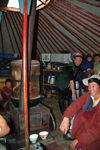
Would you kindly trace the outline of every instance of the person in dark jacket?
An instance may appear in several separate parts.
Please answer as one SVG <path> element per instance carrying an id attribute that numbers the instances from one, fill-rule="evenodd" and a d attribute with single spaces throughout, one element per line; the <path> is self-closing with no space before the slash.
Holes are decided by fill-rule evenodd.
<path id="1" fill-rule="evenodd" d="M 84 78 L 86 78 L 88 77 L 91 76 L 91 74 L 88 74 L 88 72 L 86 71 L 93 69 L 93 63 L 94 63 L 94 60 L 92 59 L 92 55 L 91 54 L 87 54 L 86 58 L 83 64 L 84 67 L 81 69 L 82 72 L 85 73 Z M 92 75 L 93 75 L 93 74 Z"/>
<path id="2" fill-rule="evenodd" d="M 65 105 L 65 101 L 66 95 L 68 100 L 68 105 L 70 104 L 71 100 L 72 99 L 76 99 L 75 91 L 74 86 L 74 80 L 77 73 L 79 69 L 80 64 L 82 63 L 82 59 L 83 57 L 81 53 L 75 53 L 71 56 L 73 57 L 73 62 L 70 63 L 64 66 L 62 70 L 57 77 L 56 82 L 55 81 L 58 91 L 58 99 L 60 110 L 62 114 L 63 116 L 63 114 L 66 109 Z"/>
<path id="3" fill-rule="evenodd" d="M 85 94 L 79 97 L 79 99 L 78 99 L 67 108 L 63 116 L 63 120 L 60 126 L 60 130 L 66 135 L 66 139 L 68 140 L 69 133 L 68 133 L 71 121 L 73 120 L 71 138 L 73 140 L 70 146 L 72 148 L 70 149 L 79 150 L 99 150 L 100 148 L 100 75 L 95 74 L 88 78 L 82 80 L 85 85 L 88 85 L 88 92 Z"/>

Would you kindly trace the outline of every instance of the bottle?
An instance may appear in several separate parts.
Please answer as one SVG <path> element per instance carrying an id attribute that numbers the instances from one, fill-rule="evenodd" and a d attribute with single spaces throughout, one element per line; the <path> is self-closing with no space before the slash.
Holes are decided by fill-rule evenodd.
<path id="1" fill-rule="evenodd" d="M 53 69 L 53 63 L 51 63 L 51 69 Z"/>
<path id="2" fill-rule="evenodd" d="M 51 75 L 51 74 L 48 75 L 48 79 L 47 83 L 49 84 L 50 83 Z"/>
<path id="3" fill-rule="evenodd" d="M 79 82 L 77 81 L 75 81 L 75 90 L 78 90 L 79 88 Z"/>
<path id="4" fill-rule="evenodd" d="M 76 98 L 78 99 L 80 95 L 79 94 L 79 82 L 77 81 L 75 81 L 75 90 Z"/>
<path id="5" fill-rule="evenodd" d="M 47 65 L 47 69 L 51 69 L 51 63 L 48 63 Z"/>

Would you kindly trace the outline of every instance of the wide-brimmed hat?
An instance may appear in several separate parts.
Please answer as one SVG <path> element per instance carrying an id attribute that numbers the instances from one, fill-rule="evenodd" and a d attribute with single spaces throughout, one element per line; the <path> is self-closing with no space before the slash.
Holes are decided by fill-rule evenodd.
<path id="1" fill-rule="evenodd" d="M 96 79 L 100 80 L 100 75 L 95 74 L 91 76 L 91 77 L 83 79 L 82 81 L 84 85 L 88 86 L 88 80 L 92 78 L 96 78 Z"/>

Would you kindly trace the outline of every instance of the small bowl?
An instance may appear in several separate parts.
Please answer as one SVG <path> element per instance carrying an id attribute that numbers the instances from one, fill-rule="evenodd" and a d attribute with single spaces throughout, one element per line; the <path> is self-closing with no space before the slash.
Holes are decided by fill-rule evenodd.
<path id="1" fill-rule="evenodd" d="M 52 94 L 56 94 L 56 90 L 54 88 L 52 91 L 51 89 Z"/>
<path id="2" fill-rule="evenodd" d="M 41 131 L 39 134 L 40 137 L 44 140 L 47 138 L 48 134 L 48 132 L 46 131 Z"/>
<path id="3" fill-rule="evenodd" d="M 31 134 L 29 137 L 29 138 L 32 143 L 36 143 L 36 142 L 38 138 L 38 134 Z"/>
<path id="4" fill-rule="evenodd" d="M 54 70 L 57 69 L 53 67 L 52 69 Z"/>

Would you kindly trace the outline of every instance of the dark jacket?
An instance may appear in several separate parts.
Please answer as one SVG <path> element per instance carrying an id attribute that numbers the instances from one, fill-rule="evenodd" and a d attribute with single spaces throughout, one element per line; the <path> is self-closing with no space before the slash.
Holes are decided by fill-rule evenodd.
<path id="1" fill-rule="evenodd" d="M 72 63 L 65 65 L 62 70 L 57 77 L 56 82 L 55 82 L 57 87 L 62 91 L 69 85 L 70 80 L 74 80 L 74 78 L 76 75 L 79 69 L 79 67 L 76 67 L 73 61 Z"/>

